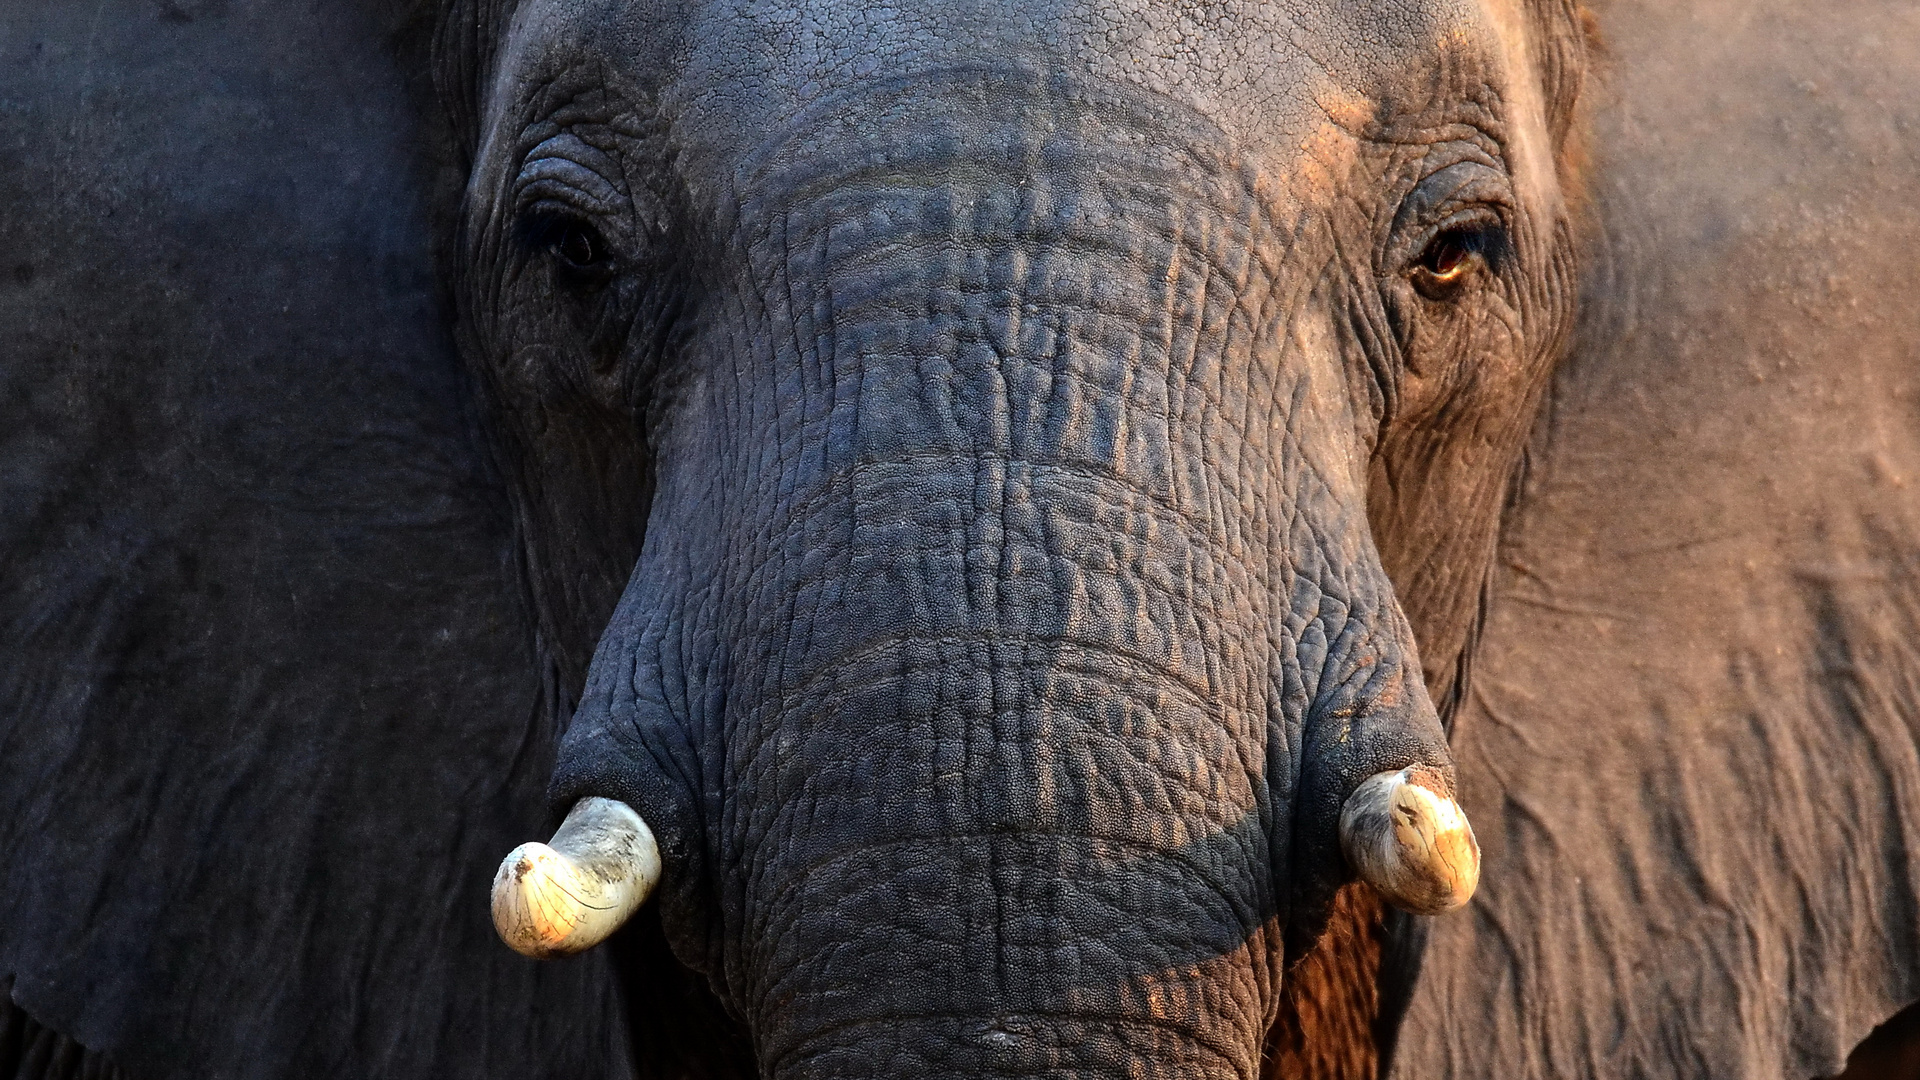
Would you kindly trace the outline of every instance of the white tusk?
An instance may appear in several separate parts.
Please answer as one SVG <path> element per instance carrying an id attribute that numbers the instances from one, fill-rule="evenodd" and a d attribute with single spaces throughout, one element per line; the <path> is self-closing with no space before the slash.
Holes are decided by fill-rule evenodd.
<path id="1" fill-rule="evenodd" d="M 657 840 L 640 816 L 622 801 L 589 796 L 576 803 L 549 844 L 533 842 L 519 846 L 504 859 L 492 885 L 492 914 L 498 935 L 516 951 L 537 959 L 575 954 L 605 940 L 643 904 L 661 877 L 661 862 Z"/>
<path id="2" fill-rule="evenodd" d="M 1390 903 L 1414 914 L 1437 915 L 1459 908 L 1471 898 L 1477 884 L 1481 855 L 1469 821 L 1455 800 L 1444 792 L 1448 785 L 1440 771 L 1421 765 L 1377 774 L 1364 781 L 1344 803 L 1339 823 L 1340 844 L 1351 867 Z"/>

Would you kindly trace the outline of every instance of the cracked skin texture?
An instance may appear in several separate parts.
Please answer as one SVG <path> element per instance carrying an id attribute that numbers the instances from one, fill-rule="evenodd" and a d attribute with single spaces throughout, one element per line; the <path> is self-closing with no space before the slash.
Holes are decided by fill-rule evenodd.
<path id="1" fill-rule="evenodd" d="M 484 381 L 547 643 L 579 690 L 555 770 L 555 807 L 590 793 L 628 801 L 662 840 L 659 934 L 732 1018 L 764 1075 L 1362 1076 L 1393 1026 L 1378 986 L 1411 970 L 1364 890 L 1350 889 L 1333 832 L 1341 801 L 1368 774 L 1417 762 L 1451 770 L 1432 690 L 1449 703 L 1508 479 L 1571 314 L 1571 235 L 1562 163 L 1580 68 L 1578 28 L 1561 6 L 1498 3 L 1102 5 L 703 3 L 653 6 L 541 1 L 457 11 L 441 35 L 442 88 L 473 155 L 457 258 L 462 346 Z M 1444 234 L 1474 238 L 1463 286 L 1422 285 L 1420 262 Z M 632 578 L 605 627 L 570 598 L 632 564 Z M 638 549 L 553 542 L 603 525 Z"/>

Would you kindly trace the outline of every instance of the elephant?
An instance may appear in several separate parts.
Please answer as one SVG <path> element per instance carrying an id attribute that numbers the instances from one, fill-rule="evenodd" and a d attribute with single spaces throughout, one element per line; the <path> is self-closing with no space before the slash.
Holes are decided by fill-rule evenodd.
<path id="1" fill-rule="evenodd" d="M 0 845 L 15 882 L 0 901 L 0 1075 L 36 1076 L 1438 1075 L 1832 1076 L 1867 1031 L 1915 998 L 1913 684 L 1908 680 L 1905 390 L 1915 84 L 1911 11 L 1524 0 L 1239 4 L 472 0 L 420 5 L 26 1 L 0 14 L 7 252 L 0 652 Z M 509 847 L 560 825 L 554 844 L 503 864 L 507 884 L 550 853 L 620 884 L 625 927 L 575 958 L 535 964 L 489 939 L 488 883 Z M 1420 916 L 1463 898 L 1471 873 L 1424 895 L 1369 796 L 1478 823 L 1485 883 L 1464 913 Z"/>
<path id="2" fill-rule="evenodd" d="M 451 269 L 461 349 L 476 368 L 514 503 L 540 626 L 564 671 L 583 671 L 551 786 L 566 838 L 507 858 L 494 900 L 503 935 L 531 954 L 568 953 L 599 942 L 650 894 L 666 944 L 740 1025 L 760 1075 L 1260 1076 L 1292 967 L 1367 903 L 1335 900 L 1349 880 L 1422 915 L 1456 908 L 1472 889 L 1479 854 L 1459 810 L 1436 697 L 1452 694 L 1511 473 L 1576 306 L 1569 154 L 1585 34 L 1570 5 L 1246 7 L 1202 47 L 1190 16 L 1165 5 L 939 5 L 917 12 L 795 2 L 670 6 L 567 0 L 456 12 L 440 86 L 471 155 Z M 579 625 L 570 585 L 632 567 L 606 627 Z M 637 546 L 548 542 L 577 530 L 617 539 L 637 506 Z"/>

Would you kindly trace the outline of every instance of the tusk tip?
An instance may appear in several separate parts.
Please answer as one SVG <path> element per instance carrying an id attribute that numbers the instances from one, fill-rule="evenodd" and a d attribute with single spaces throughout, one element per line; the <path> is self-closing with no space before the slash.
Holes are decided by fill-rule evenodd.
<path id="1" fill-rule="evenodd" d="M 1377 774 L 1364 781 L 1344 804 L 1339 824 L 1341 847 L 1354 870 L 1392 904 L 1414 914 L 1438 915 L 1463 907 L 1476 889 L 1481 855 L 1469 820 L 1449 792 L 1444 776 L 1428 766 L 1412 766 L 1405 769 Z"/>
<path id="2" fill-rule="evenodd" d="M 580 911 L 567 892 L 572 875 L 565 859 L 546 845 L 535 842 L 516 848 L 503 862 L 493 885 L 492 910 L 496 930 L 503 941 L 518 953 L 539 959 L 571 954 L 586 945 L 570 947 L 573 934 L 580 924 Z"/>
<path id="3" fill-rule="evenodd" d="M 532 958 L 550 958 L 574 954 L 606 940 L 645 901 L 659 879 L 661 868 L 657 843 L 648 827 L 630 808 L 613 800 L 591 798 L 580 801 L 549 845 L 532 841 L 515 849 L 503 860 L 493 880 L 491 903 L 494 925 L 501 939 L 514 950 Z"/>

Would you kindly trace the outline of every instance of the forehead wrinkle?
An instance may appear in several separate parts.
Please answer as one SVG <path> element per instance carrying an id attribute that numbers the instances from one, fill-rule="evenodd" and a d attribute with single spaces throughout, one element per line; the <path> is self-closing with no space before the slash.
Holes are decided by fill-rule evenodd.
<path id="1" fill-rule="evenodd" d="M 541 96 L 562 73 L 578 66 L 578 58 L 593 56 L 582 31 L 592 8 L 569 0 L 527 0 L 515 7 L 483 104 L 483 133 L 467 188 L 489 203 L 504 191 L 506 174 L 518 168 L 517 153 L 528 122 L 545 118 L 524 114 L 542 109 Z M 604 59 L 593 57 L 596 68 L 603 70 Z"/>
<path id="2" fill-rule="evenodd" d="M 1357 4 L 1325 0 L 903 0 L 894 3 L 839 0 L 684 0 L 680 4 L 609 0 L 532 0 L 548 27 L 570 26 L 570 48 L 582 45 L 580 26 L 593 25 L 592 46 L 616 53 L 610 60 L 667 91 L 666 102 L 706 138 L 740 144 L 779 127 L 814 99 L 868 79 L 962 60 L 1003 59 L 1035 68 L 1125 81 L 1171 97 L 1213 119 L 1246 145 L 1297 146 L 1330 114 L 1351 127 L 1351 114 L 1331 114 L 1326 102 L 1369 98 L 1379 82 L 1432 62 L 1445 37 L 1471 37 L 1485 53 L 1499 48 L 1472 0 L 1381 0 Z"/>
<path id="3" fill-rule="evenodd" d="M 1330 179 L 1327 159 L 1351 154 L 1337 134 L 1364 142 L 1393 86 L 1444 64 L 1491 84 L 1525 68 L 1526 29 L 1511 0 L 1038 0 L 1016 5 L 1000 0 L 902 0 L 863 4 L 840 0 L 528 0 L 518 11 L 508 54 L 529 71 L 595 61 L 609 65 L 617 82 L 653 88 L 698 187 L 732 173 L 731 165 L 822 99 L 850 93 L 864 84 L 964 62 L 999 62 L 1140 87 L 1206 117 L 1246 155 L 1265 187 L 1297 170 Z M 1522 146 L 1532 175 L 1540 177 L 1541 140 L 1528 138 Z M 1537 86 L 1525 101 L 1529 121 L 1541 115 Z M 1495 86 L 1500 98 L 1529 84 Z"/>

